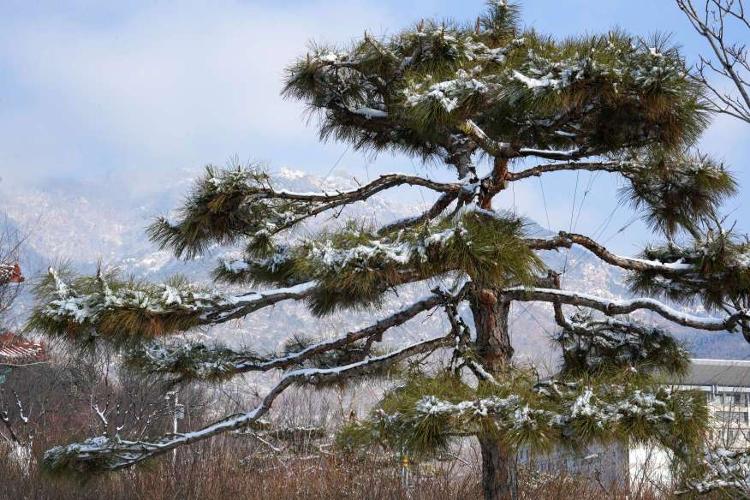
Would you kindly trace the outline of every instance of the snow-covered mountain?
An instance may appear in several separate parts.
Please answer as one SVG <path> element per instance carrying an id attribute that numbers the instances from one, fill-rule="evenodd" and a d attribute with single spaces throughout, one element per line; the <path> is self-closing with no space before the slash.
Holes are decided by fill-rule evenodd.
<path id="1" fill-rule="evenodd" d="M 31 187 L 11 190 L 0 184 L 0 223 L 17 229 L 28 236 L 22 262 L 26 276 L 33 276 L 43 272 L 51 264 L 65 262 L 82 272 L 93 272 L 98 264 L 119 267 L 125 273 L 153 280 L 161 280 L 174 273 L 183 274 L 196 281 L 207 280 L 216 258 L 226 250 L 217 248 L 214 253 L 188 262 L 179 261 L 166 251 L 159 250 L 146 237 L 144 229 L 156 216 L 168 214 L 180 204 L 198 171 L 185 171 L 178 182 L 164 183 L 157 189 L 142 190 L 129 188 L 125 182 L 86 183 L 62 181 Z M 380 315 L 416 299 L 428 291 L 424 287 L 413 286 L 388 299 L 385 312 L 354 312 L 316 319 L 299 304 L 282 304 L 255 314 L 250 318 L 204 333 L 232 343 L 248 344 L 260 349 L 274 349 L 290 334 L 297 332 L 308 334 L 335 335 L 371 322 L 373 314 Z M 583 249 L 574 247 L 571 251 L 545 252 L 544 257 L 549 266 L 564 273 L 563 284 L 567 288 L 606 297 L 627 297 L 622 272 L 603 263 Z M 519 357 L 549 364 L 555 356 L 551 337 L 555 331 L 551 311 L 546 305 L 525 303 L 514 306 L 512 322 L 513 341 Z M 698 357 L 750 358 L 750 346 L 738 335 L 696 332 L 672 328 L 691 348 Z M 335 219 L 319 218 L 314 225 L 339 224 L 349 216 L 381 221 L 393 220 L 415 213 L 420 207 L 411 202 L 393 198 L 376 197 L 365 203 L 358 203 Z M 296 170 L 282 169 L 274 177 L 276 186 L 297 191 L 344 189 L 356 186 L 353 179 L 337 175 L 321 179 Z M 446 328 L 437 314 L 420 322 L 413 322 L 391 334 L 390 338 L 420 338 Z M 21 321 L 30 304 L 28 288 L 17 308 L 17 322 Z M 538 234 L 546 233 L 541 227 L 532 225 L 528 230 Z"/>

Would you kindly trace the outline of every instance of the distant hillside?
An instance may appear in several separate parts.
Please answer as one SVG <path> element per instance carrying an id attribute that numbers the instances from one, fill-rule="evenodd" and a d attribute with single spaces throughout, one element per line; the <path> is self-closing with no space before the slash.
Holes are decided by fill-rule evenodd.
<path id="1" fill-rule="evenodd" d="M 100 185 L 60 181 L 13 191 L 0 184 L 0 214 L 7 214 L 6 223 L 29 235 L 22 263 L 28 276 L 39 275 L 51 264 L 65 262 L 82 272 L 93 272 L 99 263 L 120 268 L 125 273 L 158 281 L 177 272 L 197 281 L 205 281 L 218 256 L 227 249 L 216 249 L 215 253 L 189 262 L 178 261 L 168 252 L 159 250 L 146 238 L 144 229 L 155 216 L 167 214 L 179 205 L 197 172 L 186 171 L 181 181 L 146 194 L 137 194 L 114 181 Z M 368 322 L 370 314 L 362 312 L 340 314 L 321 319 L 312 317 L 301 305 L 283 304 L 255 315 L 250 319 L 198 334 L 215 336 L 226 342 L 248 344 L 260 349 L 275 349 L 289 333 L 299 332 L 335 335 Z M 621 271 L 603 263 L 583 249 L 574 248 L 570 251 L 544 252 L 543 258 L 551 268 L 563 273 L 564 285 L 568 288 L 607 297 L 624 297 L 628 295 Z M 513 341 L 519 358 L 545 364 L 555 363 L 556 354 L 550 338 L 556 330 L 550 309 L 541 304 L 517 304 L 514 308 L 512 322 Z M 697 357 L 750 358 L 750 346 L 738 335 L 693 332 L 669 327 L 687 343 Z M 338 218 L 320 217 L 312 225 L 311 231 L 332 224 L 339 224 L 349 216 L 373 220 L 388 221 L 409 215 L 420 209 L 412 203 L 399 203 L 390 198 L 376 197 L 366 203 L 358 203 Z M 355 184 L 353 180 L 338 176 L 323 179 L 283 168 L 276 178 L 278 187 L 299 191 L 313 191 L 352 188 Z M 413 322 L 387 337 L 397 343 L 402 337 L 415 338 L 447 328 L 436 315 L 421 322 Z M 382 315 L 426 293 L 426 287 L 412 286 L 389 298 L 385 311 L 374 314 Z M 28 310 L 30 300 L 28 285 L 17 310 L 19 324 Z M 530 225 L 529 231 L 540 236 L 549 232 L 536 225 Z M 695 307 L 692 311 L 700 315 L 701 308 Z M 654 316 L 642 315 L 659 322 Z"/>

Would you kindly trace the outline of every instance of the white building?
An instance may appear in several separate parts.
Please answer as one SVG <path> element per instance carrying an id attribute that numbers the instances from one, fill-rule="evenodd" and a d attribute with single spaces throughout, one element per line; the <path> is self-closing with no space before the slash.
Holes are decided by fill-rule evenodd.
<path id="1" fill-rule="evenodd" d="M 632 490 L 644 485 L 659 487 L 667 484 L 671 481 L 669 453 L 657 447 L 629 446 L 622 444 L 609 443 L 592 445 L 579 452 L 563 450 L 544 455 L 529 455 L 528 450 L 521 450 L 519 458 L 520 463 L 531 463 L 533 467 L 543 472 L 556 472 L 563 471 L 588 478 L 606 488 L 611 485 L 625 481 Z M 693 359 L 687 373 L 678 379 L 668 381 L 677 388 L 694 389 L 704 392 L 713 418 L 712 429 L 709 437 L 713 444 L 729 449 L 744 449 L 750 446 L 750 361 L 702 359 Z"/>

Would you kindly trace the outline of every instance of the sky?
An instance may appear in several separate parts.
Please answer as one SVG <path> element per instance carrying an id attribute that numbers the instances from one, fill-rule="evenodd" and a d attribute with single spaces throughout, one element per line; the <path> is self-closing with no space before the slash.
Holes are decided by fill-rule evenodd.
<path id="1" fill-rule="evenodd" d="M 366 180 L 383 172 L 399 171 L 446 175 L 439 169 L 399 155 L 382 155 L 375 159 L 350 150 L 344 143 L 319 143 L 315 124 L 306 119 L 302 104 L 280 98 L 284 67 L 304 52 L 311 41 L 343 44 L 365 32 L 385 36 L 421 18 L 474 19 L 484 8 L 483 0 L 439 0 L 217 1 L 35 1 L 0 0 L 0 188 L 79 180 L 101 184 L 103 189 L 130 189 L 143 193 L 156 192 L 179 173 L 208 164 L 224 165 L 230 158 L 264 163 L 271 171 L 285 167 L 323 176 L 333 172 Z M 598 236 L 619 252 L 634 253 L 653 237 L 627 207 L 616 208 L 616 178 L 584 173 L 519 182 L 502 203 L 554 230 L 571 229 Z M 524 24 L 559 37 L 600 32 L 617 26 L 636 34 L 671 33 L 690 61 L 705 47 L 671 0 L 526 0 L 522 5 Z M 700 145 L 736 171 L 742 188 L 750 188 L 750 174 L 743 162 L 750 157 L 750 126 L 725 118 L 717 118 Z M 750 231 L 750 208 L 739 195 L 725 206 L 742 231 Z"/>

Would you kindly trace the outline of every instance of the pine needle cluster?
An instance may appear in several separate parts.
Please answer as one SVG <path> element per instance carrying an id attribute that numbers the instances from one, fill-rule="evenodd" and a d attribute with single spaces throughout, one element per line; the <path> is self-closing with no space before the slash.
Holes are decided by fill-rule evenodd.
<path id="1" fill-rule="evenodd" d="M 517 6 L 491 3 L 487 14 L 474 26 L 451 22 L 425 21 L 383 40 L 367 34 L 348 48 L 317 46 L 289 68 L 284 94 L 307 103 L 311 111 L 319 114 L 321 137 L 346 141 L 361 149 L 394 149 L 427 157 L 437 155 L 450 146 L 465 120 L 472 120 L 495 140 L 537 148 L 583 147 L 603 153 L 656 144 L 669 149 L 693 143 L 708 121 L 702 107 L 702 86 L 686 76 L 689 70 L 677 50 L 664 36 L 645 41 L 615 30 L 605 35 L 556 40 L 531 30 L 523 32 L 517 23 Z"/>
<path id="2" fill-rule="evenodd" d="M 309 209 L 309 204 L 271 198 L 267 194 L 271 190 L 270 177 L 258 166 L 253 165 L 249 167 L 241 166 L 225 169 L 207 166 L 205 175 L 199 178 L 178 214 L 178 222 L 173 223 L 165 218 L 160 218 L 149 227 L 148 232 L 151 239 L 163 248 L 170 248 L 179 257 L 191 258 L 203 254 L 212 244 L 229 245 L 255 234 L 272 232 Z"/>
<path id="3" fill-rule="evenodd" d="M 352 422 L 339 433 L 337 442 L 343 449 L 355 450 L 376 444 L 400 453 L 425 458 L 444 451 L 457 439 L 468 436 L 497 439 L 513 449 L 525 447 L 544 453 L 558 446 L 584 449 L 591 442 L 628 441 L 635 443 L 658 443 L 686 457 L 700 448 L 709 416 L 704 398 L 696 391 L 675 391 L 658 383 L 647 375 L 630 369 L 612 369 L 589 375 L 564 376 L 539 381 L 533 373 L 516 370 L 497 383 L 472 387 L 452 374 L 442 374 L 435 377 L 410 377 L 406 383 L 390 392 L 366 420 Z"/>
<path id="4" fill-rule="evenodd" d="M 340 308 L 366 307 L 379 304 L 385 292 L 405 282 L 435 278 L 453 271 L 463 272 L 477 282 L 493 286 L 531 283 L 543 267 L 541 261 L 523 241 L 525 222 L 514 215 L 472 210 L 431 223 L 384 236 L 352 224 L 339 231 L 323 233 L 291 247 L 252 249 L 253 253 L 240 262 L 226 262 L 215 271 L 216 278 L 229 282 L 284 286 L 314 280 L 319 284 L 310 299 L 313 312 L 323 315 Z"/>
<path id="5" fill-rule="evenodd" d="M 690 268 L 691 272 L 677 273 L 666 276 L 662 273 L 651 271 L 634 272 L 629 274 L 628 283 L 633 293 L 644 293 L 651 296 L 662 297 L 681 303 L 690 304 L 699 301 L 709 310 L 720 310 L 728 304 L 735 304 L 742 307 L 750 303 L 750 243 L 745 239 L 740 239 L 730 232 L 716 232 L 710 231 L 706 238 L 695 240 L 690 245 L 682 246 L 673 243 L 663 246 L 648 247 L 642 254 L 642 258 L 663 262 L 684 264 Z"/>
<path id="6" fill-rule="evenodd" d="M 660 371 L 677 375 L 684 373 L 689 365 L 689 352 L 667 331 L 655 326 L 646 325 L 634 320 L 609 318 L 596 318 L 589 313 L 577 313 L 570 318 L 556 340 L 562 346 L 564 364 L 561 372 L 571 376 L 578 374 L 594 373 L 604 370 L 636 369 L 652 373 Z"/>
<path id="7" fill-rule="evenodd" d="M 653 153 L 634 159 L 632 168 L 628 168 L 625 174 L 629 181 L 629 186 L 621 191 L 624 196 L 635 208 L 643 211 L 646 222 L 652 227 L 671 237 L 681 228 L 694 233 L 699 230 L 702 222 L 712 219 L 721 203 L 736 192 L 737 184 L 732 174 L 725 169 L 723 165 L 702 154 L 692 154 L 682 151 Z"/>
<path id="8" fill-rule="evenodd" d="M 183 277 L 175 276 L 162 285 L 134 279 L 122 279 L 116 271 L 100 272 L 94 277 L 86 276 L 77 276 L 70 272 L 52 270 L 36 285 L 35 291 L 38 301 L 30 316 L 27 327 L 53 337 L 63 337 L 80 346 L 92 345 L 97 338 L 103 337 L 116 346 L 129 346 L 145 340 L 188 330 L 198 325 L 203 306 L 215 302 L 211 295 L 189 284 Z"/>

